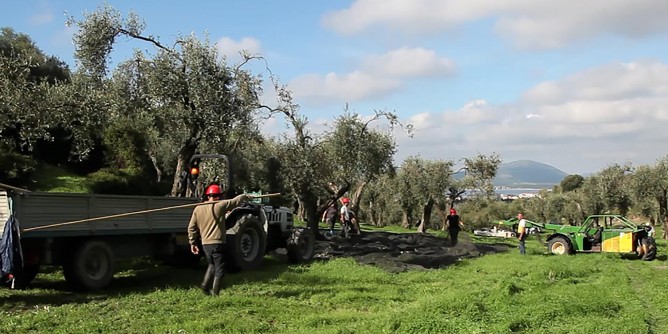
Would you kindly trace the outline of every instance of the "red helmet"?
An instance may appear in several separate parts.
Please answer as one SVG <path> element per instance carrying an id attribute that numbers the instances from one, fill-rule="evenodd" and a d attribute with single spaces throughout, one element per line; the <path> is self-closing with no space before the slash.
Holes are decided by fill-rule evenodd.
<path id="1" fill-rule="evenodd" d="M 342 203 L 347 204 L 345 203 L 350 203 L 350 199 L 346 197 L 342 198 Z"/>
<path id="2" fill-rule="evenodd" d="M 455 209 L 453 208 L 450 209 L 450 214 L 452 215 L 456 215 L 457 213 Z"/>
<path id="3" fill-rule="evenodd" d="M 211 184 L 213 185 L 208 186 L 205 192 L 205 193 L 207 196 L 216 195 L 221 195 L 222 193 L 221 187 L 220 186 L 216 184 Z"/>

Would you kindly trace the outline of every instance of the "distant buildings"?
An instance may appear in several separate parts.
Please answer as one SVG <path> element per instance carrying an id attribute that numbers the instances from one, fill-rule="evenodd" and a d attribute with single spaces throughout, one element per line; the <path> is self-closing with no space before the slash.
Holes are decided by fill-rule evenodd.
<path id="1" fill-rule="evenodd" d="M 540 191 L 544 189 L 515 188 L 505 187 L 495 187 L 496 199 L 503 201 L 511 201 L 519 199 L 525 199 L 537 197 L 540 197 Z M 466 200 L 476 196 L 479 192 L 475 190 L 469 189 L 461 196 L 456 200 Z M 551 189 L 545 189 L 543 190 L 551 191 Z"/>
<path id="2" fill-rule="evenodd" d="M 502 194 L 497 194 L 497 198 L 500 200 L 505 201 L 510 201 L 518 199 L 524 199 L 528 198 L 539 197 L 539 193 L 535 192 L 522 192 L 524 193 L 514 194 L 506 194 L 500 193 Z"/>

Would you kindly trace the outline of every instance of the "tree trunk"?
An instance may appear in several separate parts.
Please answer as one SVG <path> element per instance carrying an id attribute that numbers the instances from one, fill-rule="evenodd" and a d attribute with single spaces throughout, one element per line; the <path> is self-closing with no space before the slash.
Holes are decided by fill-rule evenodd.
<path id="1" fill-rule="evenodd" d="M 411 227 L 411 217 L 410 219 L 411 214 L 411 210 L 409 208 L 405 208 L 401 211 L 403 211 L 402 222 L 402 227 L 408 229 Z"/>
<path id="2" fill-rule="evenodd" d="M 306 217 L 306 213 L 305 208 L 304 201 L 300 199 L 298 199 L 297 215 L 298 219 L 299 219 L 306 222 L 307 221 Z"/>
<path id="3" fill-rule="evenodd" d="M 188 143 L 181 148 L 178 155 L 177 160 L 177 164 L 174 176 L 173 184 L 171 192 L 171 196 L 177 196 L 179 192 L 179 186 L 181 174 L 186 168 L 191 158 L 195 153 L 197 145 L 192 143 Z"/>
<path id="4" fill-rule="evenodd" d="M 434 204 L 434 200 L 430 197 L 423 207 L 423 209 L 421 221 L 420 226 L 418 226 L 418 232 L 422 233 L 426 232 L 429 226 L 431 217 L 432 209 Z"/>
<path id="5" fill-rule="evenodd" d="M 156 172 L 156 176 L 158 184 L 160 181 L 161 183 L 162 171 L 159 167 L 157 160 L 157 159 L 154 155 L 150 154 L 149 153 L 149 158 Z"/>
<path id="6" fill-rule="evenodd" d="M 351 210 L 357 214 L 359 214 L 359 210 L 361 198 L 364 190 L 366 186 L 368 183 L 367 181 L 363 181 L 357 188 L 353 196 L 351 206 Z"/>
<path id="7" fill-rule="evenodd" d="M 446 230 L 446 219 L 447 215 L 445 210 L 445 206 L 447 203 L 440 202 L 439 204 L 435 205 L 436 214 L 440 222 L 441 226 L 441 230 L 444 231 Z"/>
<path id="8" fill-rule="evenodd" d="M 178 196 L 178 195 L 180 191 L 181 174 L 184 169 L 185 165 L 184 159 L 180 156 L 177 159 L 177 164 L 174 176 L 172 189 L 171 192 L 171 196 L 173 197 Z"/>
<path id="9" fill-rule="evenodd" d="M 315 235 L 317 240 L 325 240 L 324 236 L 320 233 L 319 224 L 322 212 L 318 213 L 318 200 L 316 196 L 312 194 L 308 194 L 301 198 L 301 207 L 303 208 L 303 212 L 305 216 L 305 220 L 308 228 L 313 231 Z"/>

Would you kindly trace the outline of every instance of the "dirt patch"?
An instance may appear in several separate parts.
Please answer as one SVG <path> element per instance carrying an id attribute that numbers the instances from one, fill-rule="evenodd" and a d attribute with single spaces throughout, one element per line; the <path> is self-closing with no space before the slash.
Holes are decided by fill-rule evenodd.
<path id="1" fill-rule="evenodd" d="M 390 272 L 401 272 L 409 270 L 424 270 L 442 268 L 466 258 L 474 258 L 486 254 L 508 251 L 508 246 L 501 244 L 474 244 L 465 232 L 461 234 L 457 245 L 451 247 L 449 239 L 438 237 L 428 234 L 379 232 L 366 232 L 361 236 L 354 236 L 348 239 L 336 235 L 327 241 L 317 241 L 315 249 L 315 259 L 328 259 L 340 257 L 352 257 L 360 263 L 374 265 Z"/>

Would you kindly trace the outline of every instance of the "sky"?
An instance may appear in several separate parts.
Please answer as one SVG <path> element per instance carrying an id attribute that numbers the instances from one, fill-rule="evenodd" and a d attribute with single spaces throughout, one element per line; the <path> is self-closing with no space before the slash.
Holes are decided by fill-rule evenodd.
<path id="1" fill-rule="evenodd" d="M 0 24 L 29 35 L 45 53 L 59 57 L 75 70 L 73 38 L 77 28 L 65 26 L 67 16 L 78 18 L 106 3 L 124 14 L 134 12 L 147 23 L 145 32 L 170 45 L 180 36 L 193 34 L 210 39 L 229 62 L 237 62 L 240 49 L 265 57 L 271 70 L 289 89 L 314 128 L 322 127 L 347 108 L 362 115 L 372 115 L 375 110 L 394 111 L 402 121 L 415 127 L 412 137 L 398 130 L 396 164 L 409 156 L 457 161 L 480 154 L 499 154 L 505 162 L 526 159 L 549 164 L 569 174 L 596 172 L 614 163 L 653 164 L 668 154 L 668 14 L 668 0 L 542 0 L 412 0 L 266 1 L 254 0 L 209 1 L 142 1 L 24 0 L 5 3 L 0 14 Z M 150 45 L 122 39 L 112 54 L 112 63 L 129 58 L 134 48 L 150 49 Z M 271 119 L 263 127 L 269 132 L 286 131 L 282 123 Z M 251 64 L 260 73 L 264 67 Z"/>

